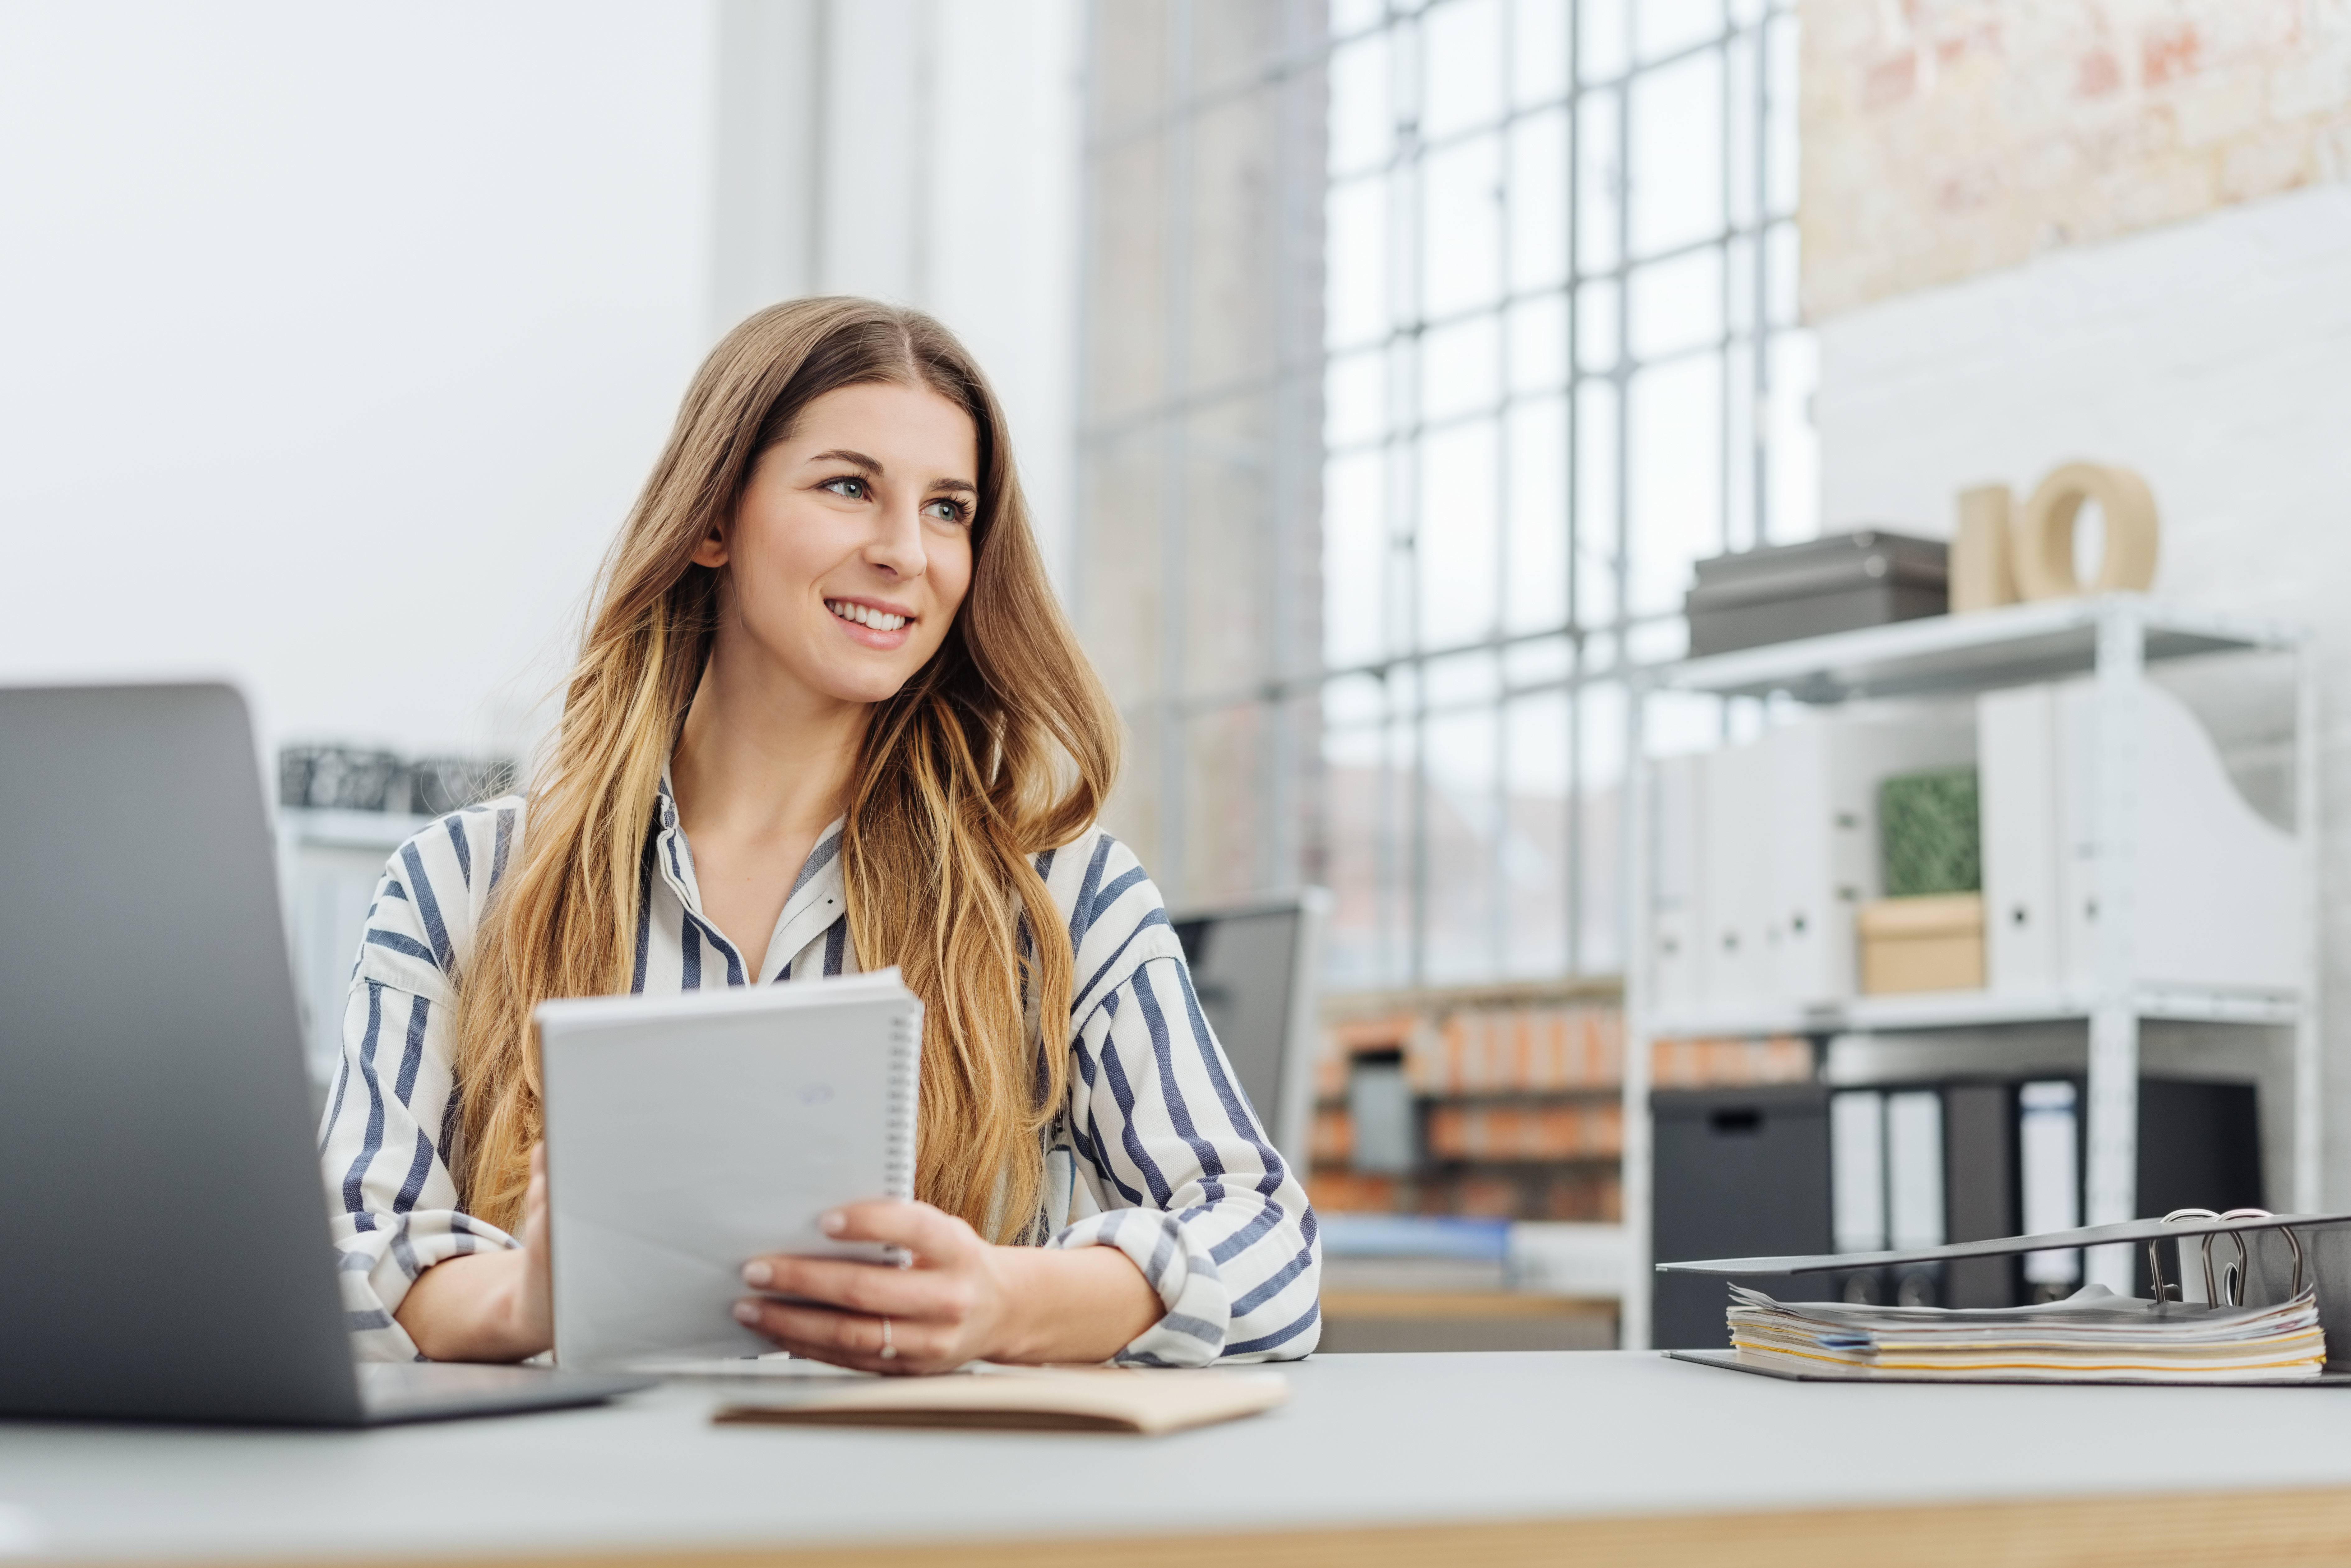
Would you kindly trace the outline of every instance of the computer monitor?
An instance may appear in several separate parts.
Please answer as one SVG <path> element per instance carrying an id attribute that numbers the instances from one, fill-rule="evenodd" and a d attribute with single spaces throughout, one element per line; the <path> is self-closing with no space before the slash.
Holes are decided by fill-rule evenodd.
<path id="1" fill-rule="evenodd" d="M 1306 1167 L 1313 1092 L 1312 1062 L 1316 1035 L 1321 936 L 1332 901 L 1328 891 L 1311 887 L 1292 895 L 1229 907 L 1192 911 L 1173 919 L 1206 1015 L 1277 1150 L 1301 1176 Z"/>

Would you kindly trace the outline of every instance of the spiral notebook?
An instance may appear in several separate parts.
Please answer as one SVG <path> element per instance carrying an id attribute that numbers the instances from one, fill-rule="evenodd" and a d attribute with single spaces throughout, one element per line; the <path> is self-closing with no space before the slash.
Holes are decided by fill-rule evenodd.
<path id="1" fill-rule="evenodd" d="M 556 1359 L 568 1367 L 612 1368 L 684 1359 L 753 1356 L 776 1347 L 733 1321 L 729 1309 L 747 1293 L 738 1271 L 750 1257 L 771 1253 L 849 1257 L 883 1265 L 904 1261 L 886 1247 L 835 1242 L 817 1228 L 819 1216 L 847 1202 L 912 1196 L 922 1007 L 891 968 L 869 976 L 648 997 L 562 999 L 538 1009 L 544 1073 Z"/>

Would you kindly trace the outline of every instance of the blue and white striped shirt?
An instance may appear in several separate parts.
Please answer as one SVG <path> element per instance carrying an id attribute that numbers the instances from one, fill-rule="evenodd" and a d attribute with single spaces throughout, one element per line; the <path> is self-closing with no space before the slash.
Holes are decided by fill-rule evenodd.
<path id="1" fill-rule="evenodd" d="M 1129 850 L 1096 828 L 1035 861 L 1076 949 L 1075 989 L 1064 1042 L 1074 1057 L 1068 1101 L 1050 1129 L 1041 1231 L 1050 1247 L 1114 1246 L 1134 1261 L 1160 1295 L 1166 1314 L 1120 1353 L 1122 1362 L 1179 1365 L 1305 1356 L 1319 1339 L 1320 1240 L 1303 1187 L 1267 1140 L 1201 1010 L 1160 895 Z M 461 1211 L 448 1158 L 459 1124 L 453 1077 L 455 988 L 491 894 L 518 850 L 524 803 L 513 796 L 443 818 L 394 852 L 375 894 L 346 1008 L 343 1056 L 322 1124 L 320 1146 L 350 1326 L 360 1357 L 409 1360 L 419 1353 L 392 1315 L 422 1270 L 450 1257 L 518 1242 Z M 644 858 L 632 989 L 656 993 L 750 982 L 747 959 L 704 915 L 690 851 L 665 779 Z M 756 973 L 776 981 L 853 972 L 835 822 L 809 854 Z"/>

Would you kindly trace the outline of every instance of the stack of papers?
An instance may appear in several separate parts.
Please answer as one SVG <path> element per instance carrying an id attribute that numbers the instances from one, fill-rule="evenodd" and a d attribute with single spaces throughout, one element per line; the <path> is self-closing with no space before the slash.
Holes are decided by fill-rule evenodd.
<path id="1" fill-rule="evenodd" d="M 2161 1383 L 2271 1382 L 2318 1378 L 2326 1356 L 2314 1289 L 2272 1305 L 2216 1308 L 2116 1296 L 2102 1286 L 2089 1286 L 2064 1301 L 2041 1306 L 1980 1310 L 1783 1302 L 1733 1284 L 1728 1317 L 1738 1361 L 1766 1371 L 1961 1381 L 2123 1381 Z"/>

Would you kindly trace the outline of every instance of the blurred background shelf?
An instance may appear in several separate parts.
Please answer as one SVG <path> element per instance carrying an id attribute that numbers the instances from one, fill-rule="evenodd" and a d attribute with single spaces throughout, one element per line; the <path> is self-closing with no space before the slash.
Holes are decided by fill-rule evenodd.
<path id="1" fill-rule="evenodd" d="M 1913 1227 L 2012 1223 L 2015 1216 L 1962 1216 L 1996 1169 L 2014 1190 L 2019 1086 L 2065 1095 L 2070 1174 L 2052 1190 L 2078 1205 L 2084 1223 L 2134 1218 L 2220 1156 L 2140 1146 L 2152 1094 L 2165 1105 L 2227 1091 L 2231 1200 L 2317 1207 L 2322 1116 L 2317 993 L 2317 754 L 2312 643 L 2288 624 L 2205 612 L 2126 592 L 1937 615 L 1689 660 L 1656 671 L 1645 691 L 1761 700 L 1761 727 L 1744 743 L 1674 758 L 1649 758 L 1634 791 L 1635 955 L 1627 983 L 1625 1197 L 1630 1261 L 1624 1316 L 1629 1343 L 1651 1343 L 1649 1260 L 1661 1245 L 1721 1255 L 1806 1249 L 1731 1242 L 1741 1227 L 1829 1232 L 1829 1137 L 1792 1131 L 1790 1148 L 1818 1142 L 1817 1169 L 1721 1163 L 1714 1198 L 1690 1188 L 1684 1165 L 1710 1144 L 1670 1154 L 1660 1139 L 1651 1072 L 1677 1038 L 1742 1035 L 1794 1037 L 1814 1054 L 1813 1095 L 1883 1085 L 1878 1166 L 1847 1139 L 1839 1189 L 1886 1180 L 1886 1149 L 1909 1149 Z M 1938 732 L 1968 758 L 1974 985 L 1870 993 L 1870 912 L 1923 905 L 1894 897 L 1892 821 L 1878 792 L 1929 759 Z M 1761 1150 L 1759 1131 L 1826 1117 L 1826 1101 L 1715 1107 L 1724 1151 Z M 2008 1095 L 1970 1159 L 1945 1169 L 1944 1108 L 1953 1095 Z M 2132 1290 L 2134 1261 L 2110 1248 L 2084 1262 L 2092 1281 Z M 1719 1329 L 1719 1302 L 1675 1306 L 1672 1333 Z M 2141 1076 L 2185 1067 L 2189 1086 Z M 1891 1106 L 1922 1128 L 1896 1137 Z"/>
<path id="2" fill-rule="evenodd" d="M 2286 624 L 2201 611 L 2133 595 L 2110 595 L 2102 600 L 2074 599 L 2005 606 L 1965 615 L 1938 615 L 1683 661 L 1658 673 L 1659 688 L 1728 696 L 1786 696 L 1810 704 L 1834 704 L 1861 699 L 1959 695 L 2090 674 L 2097 667 L 2101 623 L 2121 606 L 2139 627 L 2146 664 L 2220 653 L 2298 648 L 2304 634 Z"/>
<path id="3" fill-rule="evenodd" d="M 1657 1037 L 1781 1035 L 1824 1036 L 1850 1032 L 1960 1030 L 1991 1026 L 2087 1020 L 2098 1008 L 2098 998 L 2085 993 L 2020 997 L 1977 990 L 1857 997 L 1832 1008 L 1749 1009 L 1657 1013 L 1647 1025 Z M 2233 991 L 2188 987 L 2142 986 L 2129 989 L 2124 1003 L 2141 1019 L 2288 1028 L 2300 1019 L 2301 1000 L 2292 993 Z"/>

